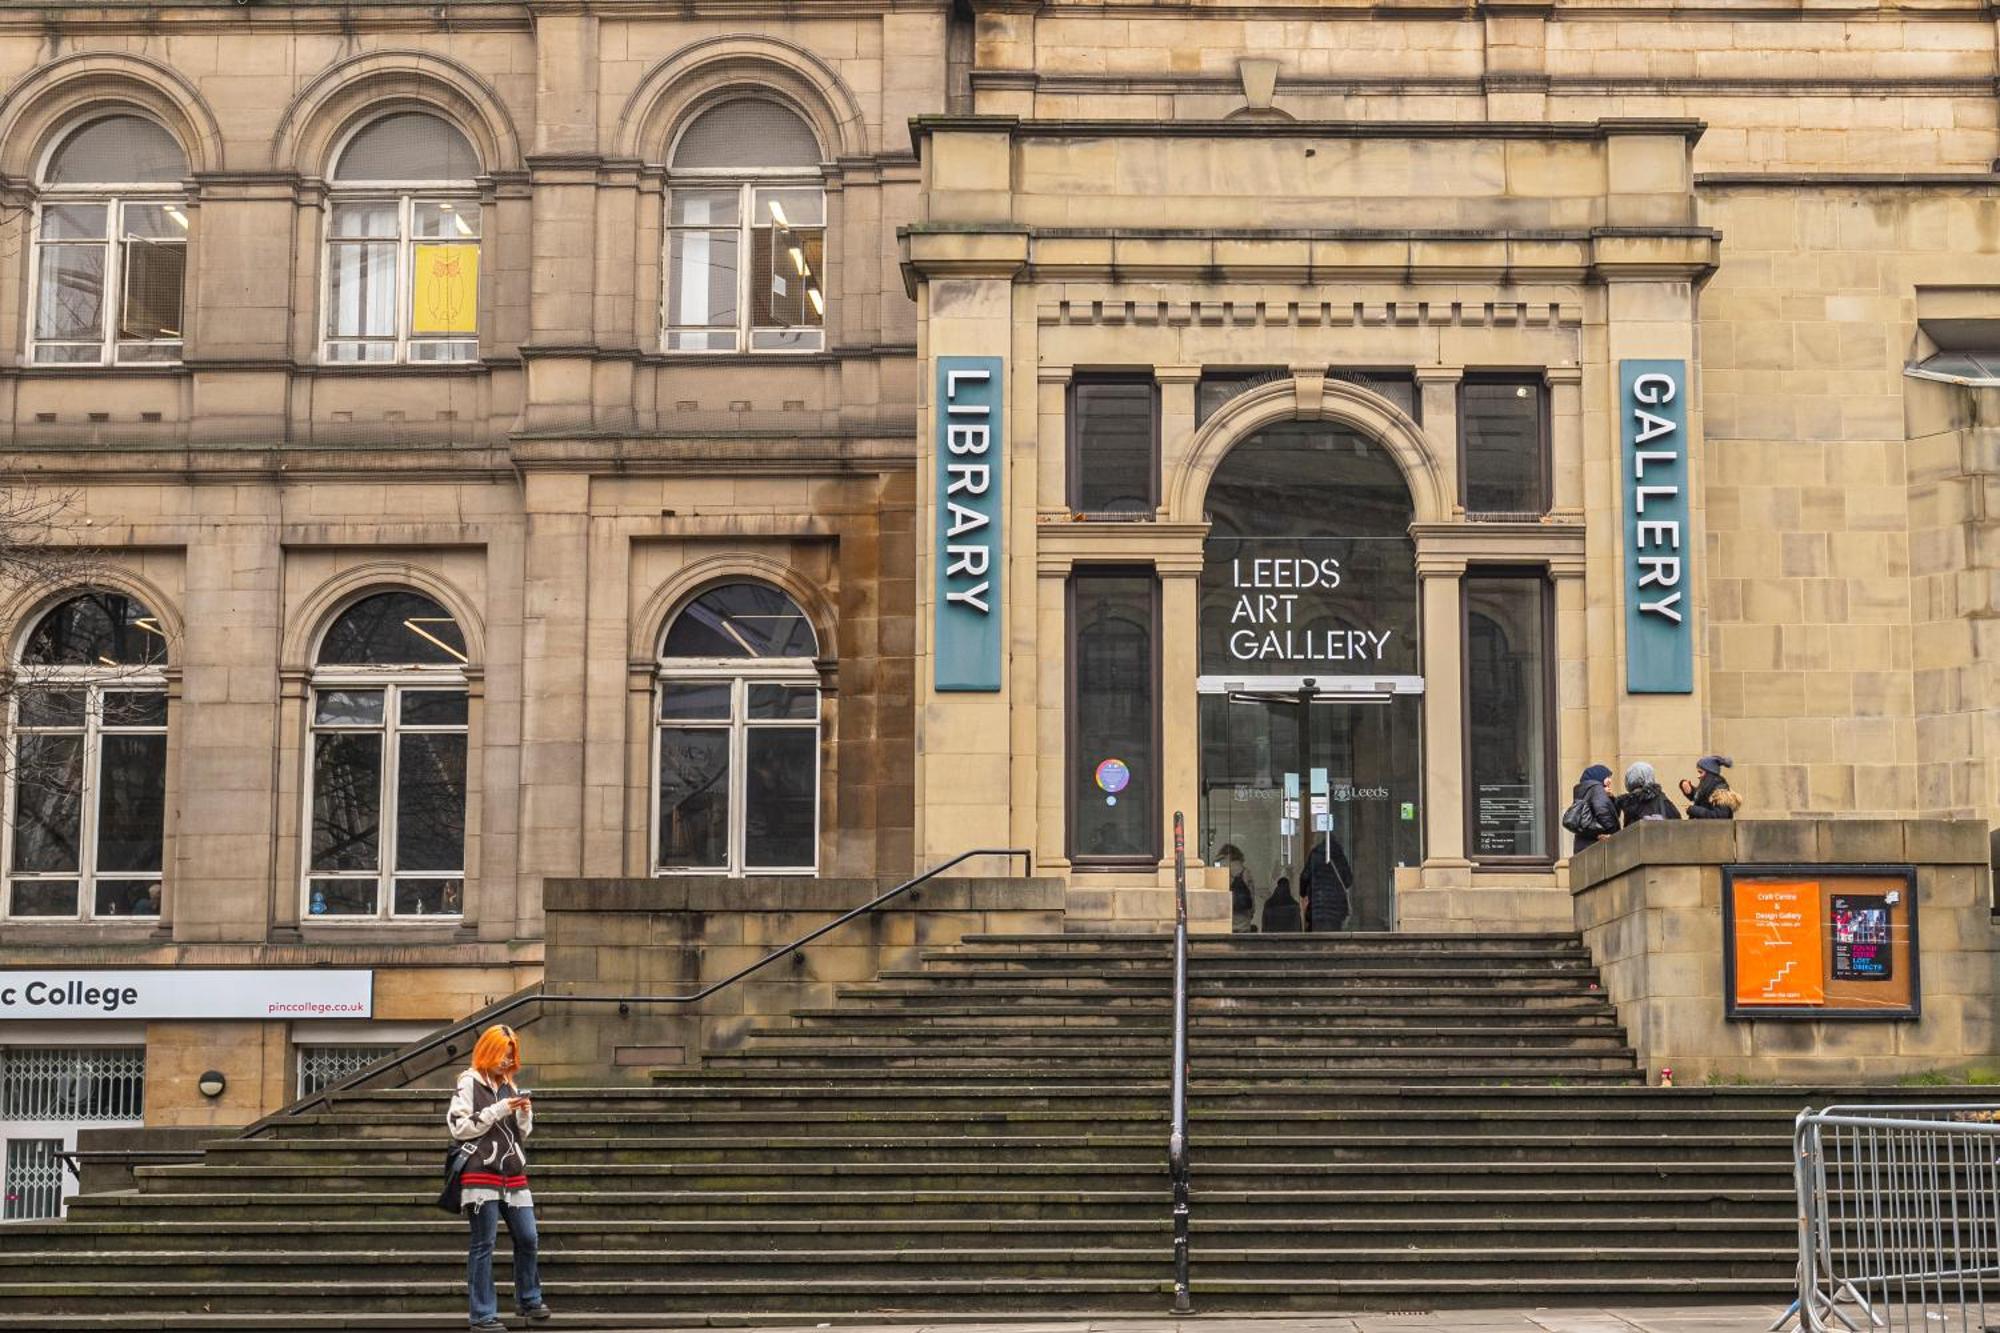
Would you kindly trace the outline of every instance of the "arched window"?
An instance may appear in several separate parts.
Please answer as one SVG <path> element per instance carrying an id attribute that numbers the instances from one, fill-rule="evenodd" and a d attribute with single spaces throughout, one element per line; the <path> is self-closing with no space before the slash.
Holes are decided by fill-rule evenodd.
<path id="1" fill-rule="evenodd" d="M 468 716 L 465 639 L 454 618 L 435 601 L 415 591 L 395 590 L 368 595 L 347 608 L 326 631 L 315 659 L 311 689 L 310 831 L 305 864 L 305 914 L 313 920 L 456 916 L 463 911 Z"/>
<path id="2" fill-rule="evenodd" d="M 152 120 L 122 112 L 90 120 L 61 137 L 43 164 L 36 208 L 31 359 L 39 364 L 177 363 L 182 355 L 184 277 L 190 220 L 185 208 L 186 155 L 171 134 Z"/>
<path id="3" fill-rule="evenodd" d="M 72 597 L 46 612 L 25 639 L 16 660 L 12 710 L 13 744 L 8 755 L 8 915 L 15 918 L 113 919 L 131 916 L 157 917 L 161 906 L 166 768 L 166 640 L 158 619 L 140 602 L 119 593 L 95 589 Z"/>
<path id="4" fill-rule="evenodd" d="M 397 112 L 369 122 L 349 139 L 336 158 L 328 223 L 325 359 L 332 362 L 449 362 L 473 360 L 477 354 L 477 301 L 480 248 L 479 160 L 463 133 L 438 116 L 421 112 Z"/>
<path id="5" fill-rule="evenodd" d="M 824 348 L 825 275 L 825 206 L 821 150 L 810 128 L 796 113 L 770 100 L 744 98 L 721 103 L 701 113 L 682 132 L 672 154 L 666 264 L 665 349 L 684 352 L 815 351 Z"/>
<path id="6" fill-rule="evenodd" d="M 657 705 L 656 873 L 817 873 L 820 705 L 816 635 L 801 609 L 781 591 L 760 583 L 732 582 L 709 588 L 680 609 L 665 632 L 658 670 Z"/>

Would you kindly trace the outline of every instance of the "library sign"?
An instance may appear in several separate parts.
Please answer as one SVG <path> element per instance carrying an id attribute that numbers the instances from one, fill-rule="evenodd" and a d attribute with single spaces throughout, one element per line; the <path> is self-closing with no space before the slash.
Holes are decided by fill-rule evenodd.
<path id="1" fill-rule="evenodd" d="M 997 692 L 1001 687 L 1002 645 L 1002 472 L 1005 456 L 1002 413 L 1003 359 L 991 356 L 940 356 L 936 365 L 934 454 L 937 575 L 933 645 L 935 663 L 934 686 L 939 692 Z"/>
<path id="2" fill-rule="evenodd" d="M 372 1016 L 372 971 L 320 969 L 200 969 L 168 968 L 123 970 L 27 968 L 0 970 L 0 1020 L 368 1018 Z"/>
<path id="3" fill-rule="evenodd" d="M 1691 541 L 1686 419 L 1686 362 L 1665 359 L 1620 361 L 1621 445 L 1624 507 L 1627 686 L 1628 693 L 1691 693 L 1693 688 L 1693 633 L 1689 552 Z"/>

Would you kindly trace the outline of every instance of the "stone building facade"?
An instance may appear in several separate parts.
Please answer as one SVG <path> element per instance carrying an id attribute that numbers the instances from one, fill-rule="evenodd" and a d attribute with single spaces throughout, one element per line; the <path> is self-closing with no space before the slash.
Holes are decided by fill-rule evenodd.
<path id="1" fill-rule="evenodd" d="M 40 728 L 66 782 L 13 784 L 0 954 L 5 969 L 196 968 L 372 972 L 367 1020 L 0 1021 L 0 1046 L 143 1045 L 153 1122 L 241 1121 L 360 1055 L 534 982 L 545 880 L 668 874 L 893 879 L 972 846 L 1024 846 L 1065 882 L 1072 926 L 1145 926 L 1170 915 L 1172 814 L 1185 812 L 1203 924 L 1224 927 L 1239 863 L 1252 917 L 1303 880 L 1353 928 L 1568 928 L 1567 838 L 1555 824 L 1578 769 L 1650 759 L 1669 782 L 1719 751 L 1753 814 L 1992 819 L 2000 777 L 1992 495 L 2000 365 L 2000 130 L 1992 17 L 1973 4 L 1781 14 L 1511 3 L 1444 11 L 1312 3 L 1122 6 L 973 3 L 0 8 L 0 402 L 9 471 L 66 502 L 58 539 L 101 553 L 94 591 L 38 587 L 1 610 L 21 677 L 72 675 L 83 712 Z M 1644 513 L 1629 464 L 1652 430 L 1663 487 Z M 225 1092 L 192 1090 L 228 1050 Z M 165 699 L 121 723 L 125 694 Z"/>

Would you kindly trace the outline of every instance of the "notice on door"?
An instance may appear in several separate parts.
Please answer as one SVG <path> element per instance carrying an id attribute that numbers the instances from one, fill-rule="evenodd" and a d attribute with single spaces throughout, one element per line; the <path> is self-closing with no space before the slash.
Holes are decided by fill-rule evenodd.
<path id="1" fill-rule="evenodd" d="M 1823 939 L 1819 911 L 1820 886 L 1817 882 L 1763 880 L 1740 886 L 1735 896 L 1735 1003 L 1740 1006 L 1820 1005 L 1824 1003 Z"/>
<path id="2" fill-rule="evenodd" d="M 1788 1018 L 1915 1018 L 1919 1013 L 1915 870 L 1909 867 L 1726 866 L 1723 871 L 1728 1017 L 1739 1019 Z"/>

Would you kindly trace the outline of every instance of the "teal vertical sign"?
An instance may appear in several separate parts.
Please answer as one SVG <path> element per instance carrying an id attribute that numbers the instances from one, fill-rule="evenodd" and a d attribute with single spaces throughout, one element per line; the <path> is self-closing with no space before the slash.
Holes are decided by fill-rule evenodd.
<path id="1" fill-rule="evenodd" d="M 939 691 L 997 692 L 1002 686 L 1002 473 L 1004 457 L 1002 406 L 1004 383 L 1002 358 L 989 356 L 949 356 L 937 358 L 935 392 L 935 493 L 937 586 L 934 630 L 935 688 Z"/>
<path id="2" fill-rule="evenodd" d="M 1693 629 L 1688 447 L 1686 425 L 1686 362 L 1677 359 L 1623 360 L 1619 366 L 1625 550 L 1624 565 L 1627 689 L 1631 693 L 1691 693 L 1693 689 Z"/>

